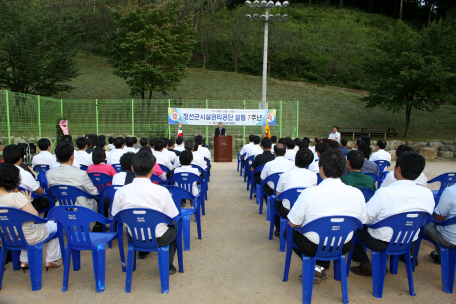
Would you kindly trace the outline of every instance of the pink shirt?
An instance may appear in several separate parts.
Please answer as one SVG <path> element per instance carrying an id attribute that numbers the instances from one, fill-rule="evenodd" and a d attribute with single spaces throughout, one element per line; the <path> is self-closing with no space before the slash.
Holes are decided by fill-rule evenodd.
<path id="1" fill-rule="evenodd" d="M 160 176 L 164 173 L 158 164 L 156 163 L 154 167 L 154 171 L 153 174 L 159 176 Z"/>
<path id="2" fill-rule="evenodd" d="M 113 176 L 117 173 L 115 169 L 110 165 L 108 165 L 103 163 L 101 164 L 96 164 L 90 165 L 87 169 L 87 173 L 103 173 L 108 175 L 112 177 Z"/>

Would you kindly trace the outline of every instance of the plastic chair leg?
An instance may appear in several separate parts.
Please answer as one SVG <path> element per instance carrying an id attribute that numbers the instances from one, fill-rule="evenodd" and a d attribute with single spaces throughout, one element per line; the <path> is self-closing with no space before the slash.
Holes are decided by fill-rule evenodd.
<path id="1" fill-rule="evenodd" d="M 73 271 L 79 271 L 80 269 L 80 265 L 81 261 L 80 252 L 79 250 L 72 250 L 73 264 Z"/>
<path id="2" fill-rule="evenodd" d="M 264 195 L 262 195 L 260 199 L 259 206 L 259 214 L 262 214 L 264 201 Z"/>
<path id="3" fill-rule="evenodd" d="M 118 246 L 120 258 L 122 270 L 124 272 L 126 272 L 125 255 L 123 243 L 123 229 L 121 229 L 117 231 L 117 234 Z M 116 228 L 118 225 L 119 224 L 116 224 Z M 112 222 L 111 225 L 113 225 Z"/>
<path id="4" fill-rule="evenodd" d="M 100 194 L 99 196 L 98 213 L 104 216 L 104 200 L 101 196 Z M 108 231 L 106 229 L 106 225 L 104 224 L 102 224 L 103 233 L 104 232 Z M 99 191 L 100 192 L 101 192 L 100 188 Z"/>
<path id="5" fill-rule="evenodd" d="M 390 255 L 390 272 L 393 274 L 397 274 L 398 270 L 399 259 L 399 255 Z"/>
<path id="6" fill-rule="evenodd" d="M 357 242 L 355 235 L 352 238 L 351 243 L 352 241 L 352 246 L 350 251 L 348 255 L 348 257 L 346 263 L 346 275 L 348 278 L 350 271 L 350 269 L 354 248 Z"/>
<path id="7" fill-rule="evenodd" d="M 347 278 L 345 274 L 346 274 L 346 270 L 345 266 L 346 264 L 344 255 L 342 255 L 340 261 L 339 259 L 340 270 L 339 272 L 341 281 L 341 285 L 343 300 L 344 304 L 349 304 L 348 295 Z"/>
<path id="8" fill-rule="evenodd" d="M 71 258 L 72 250 L 68 248 L 70 247 L 67 244 L 65 251 L 64 259 L 63 263 L 64 269 L 63 280 L 63 284 L 62 291 L 65 292 L 68 290 L 69 276 L 70 266 L 71 262 Z"/>
<path id="9" fill-rule="evenodd" d="M 32 291 L 37 291 L 41 289 L 42 285 L 42 261 L 43 243 L 39 243 L 34 246 L 31 246 L 27 248 L 29 267 L 30 276 L 31 280 Z"/>
<path id="10" fill-rule="evenodd" d="M 203 199 L 200 195 L 200 203 L 202 215 L 205 215 L 205 206 L 204 197 Z"/>
<path id="11" fill-rule="evenodd" d="M 189 251 L 190 249 L 190 217 L 182 217 L 183 225 L 184 244 L 184 249 L 185 251 Z"/>
<path id="12" fill-rule="evenodd" d="M 451 249 L 441 246 L 440 245 L 441 255 L 441 261 L 442 281 L 443 291 L 447 293 L 452 294 L 454 289 L 455 276 L 456 268 L 456 254 L 455 256 L 456 251 L 455 249 Z"/>
<path id="13" fill-rule="evenodd" d="M 12 261 L 13 265 L 13 270 L 16 271 L 20 270 L 20 255 L 21 251 L 19 250 L 11 250 Z"/>
<path id="14" fill-rule="evenodd" d="M 387 255 L 386 251 L 384 252 L 380 252 L 372 251 L 372 271 L 373 289 L 373 293 L 374 297 L 378 298 L 382 298 L 385 277 L 385 273 L 387 261 Z"/>
<path id="15" fill-rule="evenodd" d="M 293 245 L 292 240 L 292 236 L 291 229 L 288 224 L 287 227 L 287 240 L 286 253 L 284 271 L 284 275 L 283 280 L 284 282 L 288 280 L 289 271 L 290 267 L 292 252 Z"/>
<path id="16" fill-rule="evenodd" d="M 114 221 L 110 224 L 109 228 L 109 232 L 117 232 L 117 222 L 114 222 Z M 108 242 L 108 248 L 111 249 L 112 249 L 112 246 L 113 240 L 112 240 Z"/>
<path id="17" fill-rule="evenodd" d="M 267 196 L 267 201 L 266 205 L 267 211 L 266 209 L 267 213 L 267 218 L 266 216 L 267 221 L 271 221 L 271 197 L 269 196 Z"/>
<path id="18" fill-rule="evenodd" d="M 94 271 L 95 277 L 96 289 L 98 293 L 104 291 L 105 289 L 105 248 L 106 244 L 102 244 L 97 246 L 97 247 L 92 249 L 92 255 Z"/>
<path id="19" fill-rule="evenodd" d="M 3 245 L 0 250 L 0 289 L 1 291 L 2 285 L 3 277 L 6 260 L 6 257 L 9 250 L 5 249 L 5 248 Z"/>
<path id="20" fill-rule="evenodd" d="M 251 174 L 249 171 L 247 179 L 247 190 L 248 192 L 251 182 Z"/>
<path id="21" fill-rule="evenodd" d="M 197 226 L 198 239 L 202 239 L 201 230 L 201 216 L 197 209 L 194 214 L 195 218 L 195 219 Z"/>
<path id="22" fill-rule="evenodd" d="M 416 296 L 415 291 L 414 293 L 414 288 L 413 275 L 411 263 L 411 256 L 409 251 L 406 251 L 408 252 L 404 254 L 405 258 L 405 262 L 407 271 L 408 282 L 409 286 L 409 292 L 411 296 Z"/>
<path id="23" fill-rule="evenodd" d="M 284 236 L 285 230 L 286 230 L 287 220 L 288 222 L 287 218 L 284 218 L 280 217 L 280 252 L 285 252 L 286 244 L 287 242 Z"/>
<path id="24" fill-rule="evenodd" d="M 182 238 L 182 221 L 179 221 L 178 224 L 178 232 L 176 236 L 177 253 L 178 257 L 179 272 L 182 273 L 184 272 L 183 263 L 183 257 Z"/>
<path id="25" fill-rule="evenodd" d="M 133 250 L 133 247 L 130 243 L 128 246 L 128 255 L 127 259 L 128 259 L 126 267 L 126 280 L 125 291 L 126 293 L 130 293 L 131 291 L 132 275 L 133 271 L 133 265 L 134 255 L 136 255 L 136 251 Z"/>
<path id="26" fill-rule="evenodd" d="M 302 267 L 302 273 L 303 281 L 302 279 L 303 285 L 302 284 L 303 294 L 303 303 L 310 304 L 311 302 L 313 288 L 316 259 L 315 257 L 308 257 L 304 255 L 303 254 Z"/>
<path id="27" fill-rule="evenodd" d="M 165 294 L 169 292 L 169 245 L 160 248 L 158 248 L 157 253 L 159 268 L 161 285 L 162 293 Z"/>
<path id="28" fill-rule="evenodd" d="M 271 220 L 273 221 L 270 221 L 269 239 L 270 240 L 274 239 L 273 238 L 274 224 L 274 220 Z M 273 210 L 271 210 L 271 217 L 274 219 L 275 219 L 276 214 L 277 216 L 275 209 Z"/>

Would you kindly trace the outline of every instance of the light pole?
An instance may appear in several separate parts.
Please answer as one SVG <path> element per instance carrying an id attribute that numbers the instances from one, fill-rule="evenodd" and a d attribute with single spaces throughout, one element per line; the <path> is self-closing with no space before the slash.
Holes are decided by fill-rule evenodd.
<path id="1" fill-rule="evenodd" d="M 282 16 L 278 14 L 274 16 L 273 14 L 269 15 L 270 11 L 273 7 L 280 8 L 284 8 L 288 6 L 290 2 L 285 1 L 281 4 L 278 0 L 275 4 L 272 0 L 268 2 L 264 0 L 260 2 L 256 0 L 253 3 L 247 0 L 245 2 L 245 6 L 254 8 L 261 7 L 265 8 L 265 14 L 260 16 L 256 14 L 253 15 L 253 18 L 249 13 L 245 17 L 247 21 L 260 21 L 264 22 L 264 39 L 263 62 L 263 67 L 262 90 L 262 98 L 260 108 L 265 109 L 267 108 L 266 104 L 267 84 L 267 63 L 268 41 L 268 22 L 280 22 L 288 20 L 288 15 L 285 14 Z"/>

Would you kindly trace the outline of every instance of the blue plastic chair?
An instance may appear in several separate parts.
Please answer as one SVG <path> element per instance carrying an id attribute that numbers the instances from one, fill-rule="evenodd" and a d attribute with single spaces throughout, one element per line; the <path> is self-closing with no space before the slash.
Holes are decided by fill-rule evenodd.
<path id="1" fill-rule="evenodd" d="M 254 171 L 250 171 L 250 177 L 249 179 L 251 184 L 250 189 L 250 198 L 251 200 L 254 192 L 255 194 L 258 192 L 257 185 L 253 178 L 256 173 L 261 173 L 262 169 L 264 168 L 264 164 L 255 168 Z M 258 197 L 257 196 L 257 201 L 258 201 Z M 260 202 L 256 202 L 258 203 Z"/>
<path id="2" fill-rule="evenodd" d="M 455 184 L 456 180 L 456 172 L 448 172 L 450 173 L 445 173 L 436 177 L 431 180 L 427 182 L 428 184 L 436 182 L 440 182 L 440 186 L 439 190 L 432 190 L 432 192 L 434 196 L 435 204 L 437 205 L 440 199 L 441 194 L 442 194 L 445 189 L 446 188 Z"/>
<path id="3" fill-rule="evenodd" d="M 42 165 L 36 165 L 33 167 L 33 171 L 37 173 L 44 172 L 48 172 L 46 171 L 50 170 L 50 166 L 48 165 L 40 164 Z"/>
<path id="4" fill-rule="evenodd" d="M 166 181 L 162 181 L 157 175 L 153 174 L 150 179 L 153 182 L 157 182 L 158 184 L 163 186 L 164 185 Z"/>
<path id="5" fill-rule="evenodd" d="M 103 173 L 97 173 L 93 172 L 95 173 L 89 173 L 88 175 L 94 185 L 97 189 L 99 193 L 99 198 L 98 211 L 99 213 L 104 215 L 104 202 L 101 198 L 101 193 L 104 188 L 108 187 L 108 185 L 112 184 L 112 181 L 113 177 Z M 103 231 L 106 231 L 104 225 L 103 227 Z"/>
<path id="6" fill-rule="evenodd" d="M 202 184 L 203 198 L 203 199 L 207 200 L 208 180 L 208 175 L 207 171 L 202 168 L 199 166 L 195 164 L 191 164 L 192 168 L 197 168 L 200 173 L 204 175 L 205 178 L 203 180 L 204 183 Z"/>
<path id="7" fill-rule="evenodd" d="M 373 297 L 382 298 L 388 254 L 390 257 L 390 272 L 397 275 L 399 256 L 403 254 L 405 258 L 410 295 L 415 296 L 413 280 L 412 267 L 410 249 L 414 236 L 426 222 L 431 215 L 425 212 L 405 212 L 399 214 L 393 215 L 373 225 L 368 225 L 369 228 L 374 229 L 385 227 L 390 227 L 393 231 L 392 237 L 387 250 L 381 252 L 373 250 L 361 242 L 354 236 L 353 239 L 353 245 L 348 257 L 347 266 L 347 275 L 348 277 L 354 247 L 357 242 L 372 251 L 372 269 L 373 291 Z M 416 258 L 413 262 L 416 263 Z"/>
<path id="8" fill-rule="evenodd" d="M 373 177 L 374 182 L 378 182 L 380 179 L 379 175 L 375 174 L 377 173 L 369 172 L 363 172 L 365 176 L 366 175 L 367 175 L 371 177 L 372 179 Z"/>
<path id="9" fill-rule="evenodd" d="M 241 165 L 241 155 L 239 152 L 237 155 L 237 172 L 239 172 Z"/>
<path id="10" fill-rule="evenodd" d="M 383 173 L 381 179 L 384 180 L 386 179 L 387 173 L 388 175 L 390 171 L 383 171 Z"/>
<path id="11" fill-rule="evenodd" d="M 169 292 L 169 245 L 162 247 L 158 247 L 155 235 L 156 226 L 161 223 L 172 225 L 173 219 L 164 214 L 152 209 L 140 208 L 136 209 L 125 209 L 116 214 L 115 220 L 118 224 L 118 239 L 123 239 L 123 224 L 127 225 L 132 233 L 131 238 L 128 238 L 128 255 L 125 291 L 130 294 L 131 288 L 132 274 L 136 267 L 136 251 L 141 251 L 146 252 L 157 251 L 159 269 L 162 293 L 165 294 Z M 179 271 L 183 274 L 183 259 L 179 258 Z M 175 239 L 182 238 L 182 236 L 177 235 Z M 178 256 L 182 250 L 178 248 Z M 142 236 L 147 236 L 144 240 Z M 150 235 L 148 231 L 152 232 Z M 150 240 L 148 236 L 152 238 Z"/>
<path id="12" fill-rule="evenodd" d="M 170 177 L 169 181 L 169 185 L 173 185 L 177 184 L 177 186 L 182 188 L 190 192 L 190 193 L 194 193 L 192 191 L 193 183 L 195 182 L 200 183 L 202 186 L 204 182 L 201 177 L 195 174 L 191 173 L 175 173 Z M 200 204 L 199 207 L 201 210 L 202 215 L 205 215 L 205 206 L 203 194 L 200 188 L 200 191 L 198 195 L 195 195 L 196 199 L 199 199 Z M 200 212 L 199 209 L 198 212 Z"/>
<path id="13" fill-rule="evenodd" d="M 165 186 L 169 191 L 178 210 L 179 210 L 179 214 L 182 218 L 183 225 L 179 228 L 183 230 L 184 244 L 184 250 L 189 252 L 190 248 L 190 220 L 192 215 L 194 215 L 197 226 L 198 239 L 202 239 L 201 232 L 201 217 L 199 209 L 199 203 L 197 198 L 190 192 L 180 187 L 168 185 L 169 186 Z M 193 208 L 181 208 L 181 203 L 183 199 L 188 199 L 193 201 Z"/>
<path id="14" fill-rule="evenodd" d="M 382 176 L 384 171 L 390 166 L 391 166 L 390 162 L 385 160 L 377 160 L 375 161 L 374 161 L 377 165 L 379 169 L 379 176 Z"/>
<path id="15" fill-rule="evenodd" d="M 59 223 L 64 229 L 67 241 L 63 263 L 64 267 L 63 284 L 62 291 L 68 291 L 69 276 L 71 257 L 73 254 L 73 271 L 78 271 L 80 268 L 80 250 L 92 250 L 93 265 L 97 292 L 103 292 L 105 288 L 105 250 L 108 242 L 116 237 L 116 233 L 106 232 L 90 232 L 89 227 L 92 222 L 100 222 L 107 225 L 113 221 L 108 219 L 96 212 L 88 208 L 79 206 L 73 206 L 69 209 L 68 206 L 57 206 L 49 212 L 48 217 Z"/>
<path id="16" fill-rule="evenodd" d="M 302 191 L 306 189 L 305 187 L 301 188 L 292 188 L 285 191 L 276 197 L 274 195 L 271 199 L 273 204 L 271 206 L 271 216 L 269 236 L 269 240 L 273 240 L 273 235 L 275 220 L 276 213 L 274 203 L 275 200 L 281 201 L 287 199 L 290 203 L 290 210 L 300 195 L 301 195 Z M 284 237 L 284 234 L 286 227 L 288 219 L 284 218 L 280 216 L 280 247 L 279 245 L 280 252 L 285 252 L 286 240 Z"/>
<path id="17" fill-rule="evenodd" d="M 115 194 L 119 189 L 123 187 L 123 185 L 112 185 L 104 188 L 100 194 L 101 199 L 104 203 L 105 198 L 108 198 L 109 202 L 109 214 L 111 217 L 111 211 L 114 198 Z M 109 232 L 117 232 L 117 226 L 115 222 L 114 222 L 110 224 L 109 228 Z M 108 244 L 108 248 L 112 248 L 112 239 Z M 126 266 L 122 265 L 123 269 L 123 271 L 126 271 L 125 267 Z M 105 227 L 106 226 L 102 227 L 105 228 Z"/>
<path id="18" fill-rule="evenodd" d="M 84 171 L 87 171 L 88 167 L 89 166 L 81 165 L 80 164 L 80 169 Z"/>
<path id="19" fill-rule="evenodd" d="M 243 176 L 244 166 L 245 165 L 241 162 L 245 159 L 246 153 L 245 153 L 241 155 L 241 159 L 240 170 L 240 176 Z"/>
<path id="20" fill-rule="evenodd" d="M 51 198 L 53 197 L 58 200 L 59 205 L 75 205 L 78 197 L 83 197 L 92 199 L 98 196 L 96 195 L 92 195 L 83 190 L 73 186 L 61 185 L 53 185 L 48 190 L 48 195 L 50 199 L 50 206 L 54 207 L 54 200 Z"/>
<path id="21" fill-rule="evenodd" d="M 2 245 L 0 253 L 0 290 L 1 290 L 6 258 L 8 251 L 11 250 L 13 262 L 13 270 L 20 270 L 20 263 L 19 258 L 21 250 L 27 250 L 31 282 L 32 287 L 32 291 L 37 291 L 41 289 L 42 285 L 42 263 L 43 245 L 47 242 L 57 237 L 56 232 L 51 233 L 48 238 L 41 242 L 32 246 L 29 245 L 26 240 L 22 230 L 22 224 L 25 222 L 32 222 L 40 224 L 48 221 L 25 211 L 16 208 L 4 207 L 0 207 L 1 216 L 0 225 L 0 238 L 2 242 Z M 13 228 L 16 228 L 17 234 L 13 232 L 16 230 Z"/>
<path id="22" fill-rule="evenodd" d="M 161 169 L 164 173 L 169 174 L 171 171 L 169 168 L 164 165 L 160 164 L 159 165 Z"/>
<path id="23" fill-rule="evenodd" d="M 295 230 L 302 234 L 309 232 L 316 232 L 319 236 L 320 241 L 315 257 L 309 257 L 302 254 L 303 303 L 311 303 L 312 293 L 314 278 L 316 260 L 329 261 L 334 260 L 334 279 L 340 281 L 344 303 L 348 303 L 347 276 L 347 272 L 345 268 L 345 257 L 342 253 L 343 244 L 348 235 L 357 229 L 362 229 L 363 226 L 360 220 L 354 217 L 346 216 L 330 216 L 320 218 L 311 222 L 300 228 Z M 287 227 L 287 245 L 284 274 L 283 281 L 287 281 L 288 277 L 293 247 L 296 247 L 292 240 L 292 229 L 288 222 Z M 324 246 L 324 241 L 327 237 L 327 246 Z M 332 247 L 330 244 L 334 244 Z"/>
<path id="24" fill-rule="evenodd" d="M 48 184 L 46 176 L 46 172 L 42 171 L 43 172 L 39 172 L 37 176 L 37 180 L 40 184 L 40 186 L 47 194 L 48 188 Z"/>
<path id="25" fill-rule="evenodd" d="M 117 173 L 118 173 L 122 172 L 122 168 L 120 164 L 112 164 L 111 166 L 115 169 Z"/>
<path id="26" fill-rule="evenodd" d="M 320 174 L 318 173 L 316 173 L 317 177 L 317 185 L 319 185 L 323 180 L 320 176 Z"/>
<path id="27" fill-rule="evenodd" d="M 211 164 L 210 159 L 209 159 L 205 157 L 204 160 L 206 161 L 207 167 L 208 168 L 210 168 Z M 207 170 L 207 181 L 209 184 L 210 180 L 210 170 Z"/>
<path id="28" fill-rule="evenodd" d="M 250 166 L 249 161 L 253 162 L 254 158 L 254 156 L 250 156 L 249 158 L 245 159 L 244 164 L 244 182 L 247 182 L 247 190 L 249 190 L 249 186 L 248 177 L 249 179 Z"/>
<path id="29" fill-rule="evenodd" d="M 369 188 L 357 188 L 363 193 L 366 203 L 372 198 L 373 195 L 374 197 L 375 191 Z"/>
<path id="30" fill-rule="evenodd" d="M 272 182 L 274 185 L 273 190 L 273 195 L 275 198 L 276 194 L 276 188 L 280 177 L 283 172 L 279 172 L 269 175 L 265 180 L 261 180 L 260 186 L 261 190 L 260 204 L 259 209 L 259 214 L 262 214 L 263 207 L 264 193 L 263 186 L 269 182 Z M 267 195 L 267 221 L 271 220 L 271 196 Z M 272 205 L 273 207 L 273 203 L 272 201 Z"/>

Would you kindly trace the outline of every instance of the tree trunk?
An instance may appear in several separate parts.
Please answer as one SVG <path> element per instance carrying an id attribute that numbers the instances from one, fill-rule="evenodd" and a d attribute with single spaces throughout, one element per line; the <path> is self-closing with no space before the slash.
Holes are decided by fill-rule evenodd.
<path id="1" fill-rule="evenodd" d="M 429 26 L 430 22 L 431 22 L 432 8 L 433 5 L 430 3 L 429 5 L 429 9 L 427 21 L 426 25 Z"/>
<path id="2" fill-rule="evenodd" d="M 343 6 L 343 0 L 340 0 L 339 3 L 339 8 L 342 8 Z"/>
<path id="3" fill-rule="evenodd" d="M 405 0 L 400 0 L 400 8 L 399 15 L 399 19 L 402 20 L 402 16 L 403 6 L 403 1 Z"/>
<path id="4" fill-rule="evenodd" d="M 404 135 L 405 138 L 409 137 L 408 136 L 410 123 L 410 119 L 411 115 L 412 107 L 411 105 L 407 105 L 406 110 L 406 125 Z"/>
<path id="5" fill-rule="evenodd" d="M 309 0 L 309 7 L 311 5 L 312 1 L 313 0 Z"/>
<path id="6" fill-rule="evenodd" d="M 234 59 L 235 59 L 235 73 L 237 73 L 238 69 L 238 57 L 240 56 L 236 55 Z"/>

